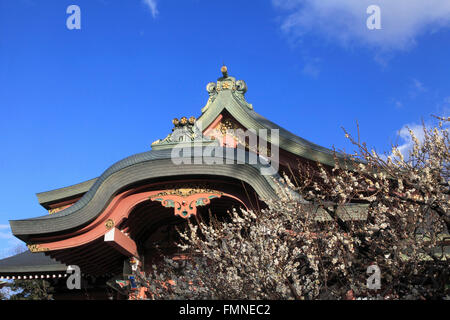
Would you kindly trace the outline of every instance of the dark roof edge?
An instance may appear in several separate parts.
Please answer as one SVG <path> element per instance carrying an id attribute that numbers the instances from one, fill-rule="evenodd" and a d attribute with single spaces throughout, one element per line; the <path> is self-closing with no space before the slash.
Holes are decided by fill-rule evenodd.
<path id="1" fill-rule="evenodd" d="M 56 264 L 54 265 L 46 265 L 26 266 L 4 267 L 0 267 L 0 275 L 8 274 L 9 275 L 25 274 L 27 275 L 31 273 L 43 273 L 62 272 L 66 272 L 67 270 L 67 266 L 62 264 Z"/>
<path id="2" fill-rule="evenodd" d="M 67 270 L 67 266 L 46 255 L 42 252 L 38 253 L 31 253 L 30 251 L 26 251 L 10 257 L 5 258 L 0 261 L 0 276 L 5 275 L 11 275 L 24 274 L 28 275 L 31 273 L 45 273 L 64 272 Z"/>
<path id="3" fill-rule="evenodd" d="M 36 194 L 38 201 L 42 206 L 46 207 L 47 204 L 52 203 L 74 197 L 86 193 L 92 186 L 98 178 L 96 178 L 80 183 L 66 187 L 55 189 L 50 191 L 42 192 Z"/>

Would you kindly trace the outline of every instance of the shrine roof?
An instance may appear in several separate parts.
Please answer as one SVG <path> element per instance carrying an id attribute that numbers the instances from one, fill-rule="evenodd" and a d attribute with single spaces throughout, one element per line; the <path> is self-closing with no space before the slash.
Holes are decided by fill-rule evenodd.
<path id="1" fill-rule="evenodd" d="M 50 257 L 41 252 L 39 253 L 31 253 L 30 250 L 1 260 L 0 261 L 0 278 L 12 278 L 20 276 L 34 277 L 38 275 L 43 276 L 58 274 L 66 274 L 67 266 L 58 262 Z"/>
<path id="2" fill-rule="evenodd" d="M 334 151 L 311 142 L 298 136 L 283 128 L 261 115 L 254 111 L 253 106 L 246 101 L 245 96 L 247 89 L 247 84 L 242 80 L 237 80 L 233 77 L 228 75 L 228 71 L 226 67 L 222 67 L 222 77 L 218 78 L 216 82 L 208 83 L 206 89 L 209 94 L 208 102 L 202 110 L 201 116 L 197 119 L 194 118 L 195 123 L 195 127 L 199 128 L 200 134 L 222 113 L 226 111 L 247 129 L 252 129 L 257 130 L 262 129 L 271 130 L 275 129 L 279 130 L 279 147 L 300 157 L 327 165 L 334 166 Z M 37 193 L 38 201 L 44 208 L 49 209 L 51 204 L 60 202 L 82 196 L 85 192 L 86 194 L 99 178 L 96 178 L 74 185 L 45 192 Z M 165 148 L 166 141 L 162 140 L 158 140 L 151 145 L 154 150 Z M 345 155 L 337 151 L 336 155 L 338 159 L 344 159 Z M 178 122 L 178 118 L 173 120 Z"/>
<path id="3" fill-rule="evenodd" d="M 56 202 L 60 202 L 74 197 L 81 196 L 89 190 L 98 178 L 95 178 L 90 180 L 77 184 L 70 186 L 49 191 L 38 193 L 36 195 L 38 198 L 39 203 L 47 209 L 50 209 L 49 205 Z"/>
<path id="4" fill-rule="evenodd" d="M 236 150 L 232 151 L 233 157 L 231 164 L 211 165 L 187 165 L 177 166 L 172 163 L 172 150 L 165 147 L 172 147 L 178 144 L 180 138 L 189 141 L 198 136 L 205 142 L 202 134 L 225 110 L 247 129 L 253 129 L 257 131 L 261 129 L 271 130 L 275 129 L 279 130 L 279 147 L 299 157 L 333 166 L 335 153 L 331 150 L 312 143 L 282 128 L 254 111 L 253 106 L 246 101 L 245 96 L 247 85 L 243 80 L 238 80 L 228 75 L 227 67 L 222 67 L 222 77 L 215 82 L 209 83 L 206 88 L 209 94 L 209 98 L 199 118 L 183 119 L 183 125 L 190 124 L 195 130 L 188 131 L 184 130 L 184 134 L 173 139 L 174 131 L 165 140 L 159 140 L 152 144 L 153 150 L 131 156 L 111 166 L 99 177 L 76 185 L 36 194 L 41 205 L 48 209 L 50 205 L 72 199 L 80 198 L 77 202 L 65 209 L 51 215 L 22 220 L 14 220 L 10 221 L 13 234 L 24 240 L 29 236 L 53 233 L 81 226 L 88 223 L 94 219 L 115 193 L 130 184 L 145 180 L 180 175 L 200 175 L 223 176 L 243 180 L 251 185 L 261 198 L 275 197 L 276 186 L 273 179 L 259 174 L 260 165 L 236 164 Z M 344 154 L 336 153 L 337 158 L 341 160 L 346 159 Z M 218 156 L 222 159 L 228 157 L 229 152 L 223 152 L 224 156 Z M 178 126 L 178 119 L 173 123 Z M 267 140 L 271 143 L 271 135 Z M 214 141 L 205 141 L 210 144 Z"/>

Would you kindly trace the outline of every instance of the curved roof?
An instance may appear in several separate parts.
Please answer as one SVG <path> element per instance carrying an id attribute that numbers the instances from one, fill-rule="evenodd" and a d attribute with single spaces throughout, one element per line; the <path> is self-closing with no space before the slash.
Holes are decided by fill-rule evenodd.
<path id="1" fill-rule="evenodd" d="M 207 104 L 202 110 L 202 115 L 197 119 L 196 126 L 201 129 L 205 129 L 225 110 L 247 129 L 252 129 L 256 130 L 264 129 L 268 130 L 279 129 L 279 147 L 298 156 L 330 166 L 334 166 L 334 151 L 311 142 L 300 137 L 281 127 L 254 111 L 253 106 L 246 101 L 244 96 L 247 87 L 242 80 L 236 81 L 234 77 L 228 76 L 219 78 L 217 82 L 208 84 L 207 89 L 210 94 L 210 98 Z M 48 209 L 48 204 L 59 201 L 80 196 L 89 191 L 91 187 L 95 184 L 98 178 L 94 178 L 85 182 L 66 187 L 39 193 L 37 195 L 39 203 Z M 235 84 L 244 84 L 245 90 L 241 90 L 241 94 L 236 90 L 218 90 L 222 82 L 232 82 Z M 336 152 L 337 158 L 344 159 L 346 154 Z M 154 149 L 161 149 L 161 145 L 153 145 Z"/>
<path id="2" fill-rule="evenodd" d="M 281 127 L 254 111 L 253 106 L 246 101 L 244 95 L 247 89 L 245 82 L 241 80 L 237 81 L 234 77 L 228 76 L 219 78 L 217 83 L 210 83 L 206 86 L 210 96 L 207 104 L 202 110 L 202 114 L 196 122 L 196 126 L 205 129 L 225 110 L 229 112 L 237 121 L 247 128 L 256 130 L 263 129 L 270 130 L 278 128 L 280 135 L 279 147 L 301 157 L 328 165 L 334 166 L 333 150 L 320 146 L 300 137 Z M 50 203 L 82 195 L 87 192 L 95 183 L 98 178 L 94 178 L 85 182 L 66 187 L 39 193 L 37 195 L 39 203 L 45 207 Z M 231 90 L 220 89 L 222 83 L 229 82 L 235 86 L 228 89 Z M 346 154 L 337 153 L 338 158 L 344 158 Z M 159 149 L 160 145 L 155 145 L 153 149 Z M 236 89 L 236 85 L 243 87 L 243 89 Z"/>
<path id="3" fill-rule="evenodd" d="M 245 164 L 238 163 L 238 154 L 236 149 L 218 147 L 210 149 L 202 148 L 203 155 L 209 154 L 201 164 L 188 164 L 192 160 L 190 154 L 173 155 L 173 149 L 155 150 L 134 155 L 124 159 L 111 166 L 101 176 L 95 180 L 89 190 L 72 206 L 55 214 L 22 220 L 11 220 L 10 223 L 13 234 L 22 239 L 28 236 L 54 233 L 82 226 L 88 223 L 97 217 L 116 193 L 122 189 L 135 183 L 162 177 L 172 177 L 193 175 L 198 176 L 221 176 L 241 180 L 250 185 L 262 199 L 275 198 L 277 186 L 275 180 L 278 176 L 265 176 L 260 174 L 260 169 L 264 167 L 259 164 L 249 164 L 249 152 L 245 153 Z M 68 190 L 61 190 L 60 193 L 71 193 L 70 186 Z M 181 166 L 175 163 L 181 161 L 185 161 Z"/>

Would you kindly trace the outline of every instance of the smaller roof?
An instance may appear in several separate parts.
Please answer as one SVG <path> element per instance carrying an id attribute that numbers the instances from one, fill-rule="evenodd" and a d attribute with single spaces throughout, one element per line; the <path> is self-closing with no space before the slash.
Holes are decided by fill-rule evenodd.
<path id="1" fill-rule="evenodd" d="M 0 278 L 6 279 L 19 277 L 30 278 L 36 278 L 44 276 L 56 275 L 57 274 L 63 276 L 66 274 L 67 266 L 58 262 L 50 257 L 45 255 L 43 252 L 37 253 L 31 253 L 30 250 L 22 253 L 0 260 Z"/>
<path id="2" fill-rule="evenodd" d="M 40 204 L 46 209 L 50 209 L 49 205 L 55 202 L 59 202 L 73 198 L 80 197 L 90 189 L 97 179 L 95 178 L 90 180 L 70 186 L 49 191 L 38 193 L 36 195 Z"/>

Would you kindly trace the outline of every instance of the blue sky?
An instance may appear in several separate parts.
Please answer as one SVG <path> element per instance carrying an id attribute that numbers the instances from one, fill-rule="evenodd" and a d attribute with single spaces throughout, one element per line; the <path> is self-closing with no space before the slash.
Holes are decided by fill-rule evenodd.
<path id="1" fill-rule="evenodd" d="M 35 193 L 75 184 L 98 176 L 115 162 L 132 154 L 149 150 L 151 142 L 170 133 L 172 117 L 198 116 L 208 97 L 204 86 L 220 76 L 220 67 L 224 61 L 233 76 L 246 81 L 249 88 L 246 96 L 257 112 L 301 137 L 324 146 L 352 150 L 345 138 L 341 126 L 354 133 L 358 120 L 363 140 L 379 151 L 388 151 L 392 143 L 407 144 L 399 133 L 407 125 L 414 128 L 433 114 L 448 115 L 450 108 L 450 82 L 448 78 L 450 67 L 450 2 L 438 0 L 250 0 L 246 1 L 166 0 L 0 0 L 0 198 L 0 257 L 5 257 L 18 242 L 10 233 L 8 220 L 44 215 L 47 211 L 38 205 Z M 368 30 L 366 7 L 376 3 L 381 9 L 382 30 Z M 74 4 L 81 8 L 81 30 L 70 30 L 66 28 L 67 7 Z"/>

